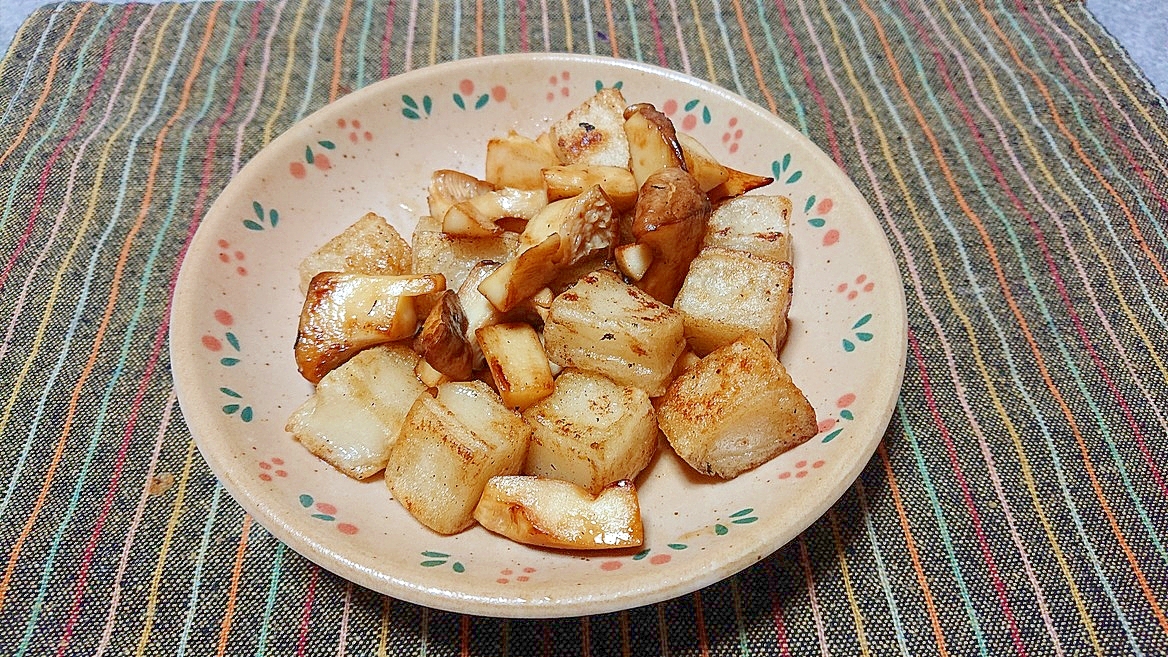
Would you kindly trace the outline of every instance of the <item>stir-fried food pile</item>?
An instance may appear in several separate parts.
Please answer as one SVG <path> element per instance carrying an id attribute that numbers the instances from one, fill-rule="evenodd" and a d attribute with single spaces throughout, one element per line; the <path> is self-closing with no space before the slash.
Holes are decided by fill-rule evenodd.
<path id="1" fill-rule="evenodd" d="M 778 359 L 786 337 L 793 276 L 789 237 L 790 200 L 782 196 L 745 195 L 772 180 L 727 167 L 650 104 L 628 105 L 617 89 L 604 89 L 533 139 L 512 133 L 488 141 L 483 179 L 451 169 L 433 172 L 427 211 L 408 242 L 377 214 L 366 215 L 304 260 L 299 270 L 305 299 L 294 353 L 300 371 L 316 390 L 291 416 L 285 428 L 313 453 L 357 480 L 382 475 L 393 498 L 426 526 L 445 535 L 476 524 L 525 544 L 576 549 L 631 547 L 645 540 L 635 481 L 660 449 L 670 449 L 702 474 L 731 479 L 808 440 L 817 430 L 814 410 Z"/>

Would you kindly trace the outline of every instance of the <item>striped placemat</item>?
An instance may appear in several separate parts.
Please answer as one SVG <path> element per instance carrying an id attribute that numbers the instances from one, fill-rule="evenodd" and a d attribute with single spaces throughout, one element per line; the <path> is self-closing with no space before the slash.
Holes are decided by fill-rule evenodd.
<path id="1" fill-rule="evenodd" d="M 719 0 L 432 2 L 282 0 L 149 5 L 60 4 L 39 10 L 22 27 L 0 66 L 0 556 L 0 654 L 199 655 L 480 654 L 504 655 L 781 654 L 1168 654 L 1168 270 L 1168 114 L 1166 104 L 1079 2 L 1004 0 Z M 529 50 L 573 51 L 642 60 L 708 79 L 767 107 L 813 139 L 852 177 L 878 214 L 901 266 L 909 308 L 909 357 L 903 393 L 884 441 L 860 479 L 820 521 L 771 557 L 720 583 L 670 602 L 601 616 L 540 621 L 471 617 L 421 608 L 361 589 L 294 554 L 241 511 L 202 462 L 176 407 L 166 348 L 169 303 L 181 257 L 206 210 L 234 172 L 273 137 L 321 105 L 386 76 L 452 59 Z"/>

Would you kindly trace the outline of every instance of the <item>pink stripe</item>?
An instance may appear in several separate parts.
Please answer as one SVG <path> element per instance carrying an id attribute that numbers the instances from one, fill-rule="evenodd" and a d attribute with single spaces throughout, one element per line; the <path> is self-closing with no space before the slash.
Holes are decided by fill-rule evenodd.
<path id="1" fill-rule="evenodd" d="M 176 265 L 172 271 L 167 294 L 168 303 L 158 329 L 138 387 L 130 405 L 130 412 L 115 461 L 102 507 L 89 540 L 83 553 L 75 584 L 73 601 L 58 656 L 62 653 L 78 617 L 85 590 L 85 586 L 97 544 L 113 504 L 127 454 L 149 385 L 166 341 L 169 327 L 169 313 L 179 269 Z M 198 226 L 210 181 L 210 161 L 213 156 L 219 129 L 232 112 L 237 100 L 248 52 L 258 32 L 259 18 L 264 6 L 260 1 L 253 11 L 249 35 L 238 58 L 231 95 L 224 111 L 214 125 L 209 138 L 202 179 L 188 232 L 175 263 L 181 263 Z"/>
<path id="2" fill-rule="evenodd" d="M 910 327 L 908 331 L 908 341 L 913 353 L 927 407 L 942 438 L 957 482 L 961 490 L 963 499 L 971 520 L 978 544 L 981 550 L 1011 634 L 1017 654 L 1026 654 L 1021 635 L 1009 603 L 1005 586 L 1001 579 L 987 539 L 984 533 L 979 513 L 960 464 L 958 454 L 949 431 L 934 397 L 928 372 L 925 366 L 925 361 L 914 331 Z"/>
<path id="3" fill-rule="evenodd" d="M 236 133 L 236 138 L 232 162 L 232 176 L 240 170 L 243 147 L 243 138 L 247 127 L 255 117 L 262 99 L 266 84 L 274 38 L 280 30 L 280 20 L 288 0 L 280 0 L 277 4 L 275 13 L 272 19 L 268 34 L 265 39 L 260 69 L 257 77 L 259 81 L 247 114 L 239 123 Z"/>
<path id="4" fill-rule="evenodd" d="M 83 156 L 89 145 L 93 141 L 108 122 L 127 75 L 130 69 L 129 63 L 137 47 L 145 22 L 136 32 L 131 43 L 130 54 L 111 95 L 101 120 L 81 144 L 71 166 L 61 207 L 54 220 L 49 238 L 45 242 L 42 250 L 38 255 L 17 296 L 3 340 L 0 344 L 0 361 L 6 356 L 30 290 L 33 283 L 40 279 L 37 274 L 51 252 L 62 227 L 64 218 L 68 212 L 78 173 L 85 162 Z M 147 21 L 154 12 L 153 5 L 147 16 Z"/>
<path id="5" fill-rule="evenodd" d="M 115 40 L 128 21 L 130 9 L 126 8 L 123 12 L 121 20 L 107 38 L 97 74 L 89 89 L 77 116 L 64 138 L 58 143 L 41 172 L 35 199 L 24 231 L 18 240 L 16 247 L 0 273 L 0 290 L 2 290 L 16 262 L 29 242 L 42 206 L 54 165 L 68 144 L 77 134 L 103 81 L 109 65 Z"/>
<path id="6" fill-rule="evenodd" d="M 802 567 L 812 615 L 815 626 L 821 654 L 828 655 L 830 651 L 826 636 L 826 631 L 821 612 L 821 608 L 816 593 L 813 569 L 804 537 L 801 534 L 798 538 L 799 554 L 799 560 Z"/>
<path id="7" fill-rule="evenodd" d="M 522 52 L 528 52 L 530 48 L 528 34 L 527 7 L 526 0 L 518 0 L 518 6 L 520 29 L 520 48 Z"/>
<path id="8" fill-rule="evenodd" d="M 658 14 L 654 0 L 648 0 L 647 4 L 650 16 L 650 20 L 654 37 L 654 41 L 658 57 L 658 62 L 660 66 L 667 67 L 667 59 L 662 36 L 662 32 Z"/>
<path id="9" fill-rule="evenodd" d="M 676 44 L 679 50 L 683 71 L 687 74 L 691 74 L 691 67 L 686 46 L 678 16 L 677 4 L 675 0 L 669 0 L 675 31 L 675 38 Z"/>
<path id="10" fill-rule="evenodd" d="M 850 104 L 835 77 L 822 49 L 816 40 L 818 50 L 824 64 L 823 69 L 836 93 L 850 125 L 861 163 L 873 187 L 873 191 L 885 222 L 895 238 L 907 265 L 917 299 L 935 331 L 940 345 L 944 351 L 949 375 L 954 383 L 953 389 L 971 426 L 976 432 L 984 457 L 989 455 L 981 429 L 966 397 L 951 345 L 945 338 L 945 333 L 922 288 L 921 273 L 915 263 L 912 250 L 906 246 L 904 235 L 897 225 L 884 195 L 880 179 L 875 174 L 858 130 L 858 122 L 852 112 Z M 990 474 L 996 484 L 1000 484 L 991 459 L 988 463 Z M 996 576 L 996 569 L 991 554 L 986 553 L 987 565 Z M 1012 622 L 1013 617 L 1007 603 L 1003 598 L 1003 611 Z M 815 32 L 811 30 L 810 37 L 816 39 Z M 976 509 L 970 510 L 976 517 Z"/>
<path id="11" fill-rule="evenodd" d="M 768 588 L 771 594 L 771 614 L 775 627 L 776 641 L 779 647 L 779 654 L 784 657 L 789 657 L 790 653 L 789 642 L 783 616 L 782 600 L 776 584 L 772 583 Z M 780 577 L 775 571 L 774 559 L 767 559 L 765 563 L 768 576 L 773 582 Z"/>
<path id="12" fill-rule="evenodd" d="M 917 28 L 934 58 L 950 95 L 955 101 L 979 149 L 990 166 L 995 178 L 1014 206 L 1025 218 L 1035 236 L 1037 244 L 1077 334 L 1100 375 L 1122 412 L 1155 482 L 1164 494 L 1168 495 L 1168 489 L 1145 443 L 1143 433 L 1131 410 L 1131 406 L 1117 386 L 1089 336 L 1082 321 L 1071 300 L 1068 288 L 1058 269 L 1040 226 L 1023 202 L 1015 194 L 990 150 L 986 145 L 967 107 L 954 87 L 942 55 L 925 32 L 916 17 L 910 13 L 903 0 L 899 0 L 903 10 Z M 1014 298 L 1007 286 L 1002 284 L 1001 288 L 1007 298 Z M 1106 322 L 1102 309 L 1096 305 L 1096 314 Z M 990 242 L 985 245 L 992 251 L 994 247 Z M 1019 316 L 1019 321 L 1025 323 L 1024 319 Z"/>
<path id="13" fill-rule="evenodd" d="M 1044 30 L 1037 24 L 1024 4 L 1015 0 L 1016 4 L 1029 26 L 1039 34 L 1046 43 L 1060 68 L 1070 79 L 1073 85 L 1086 95 L 1112 141 L 1123 154 L 1128 163 L 1135 171 L 1148 190 L 1158 202 L 1161 209 L 1168 210 L 1168 202 L 1156 182 L 1151 179 L 1127 145 L 1127 141 L 1116 133 L 1109 119 L 1095 96 L 1067 64 L 1057 46 Z M 1141 132 L 1133 127 L 1132 132 L 1138 136 Z"/>
<path id="14" fill-rule="evenodd" d="M 303 656 L 306 652 L 310 630 L 311 615 L 315 595 L 315 591 L 319 577 L 320 568 L 315 564 L 310 564 L 310 576 L 306 592 L 303 610 L 301 616 L 300 627 L 299 625 L 300 633 L 297 644 L 297 656 Z"/>
<path id="15" fill-rule="evenodd" d="M 167 400 L 155 437 L 154 446 L 147 467 L 139 501 L 126 533 L 126 538 L 112 583 L 112 589 L 106 623 L 99 643 L 95 650 L 95 656 L 99 657 L 105 653 L 111 640 L 122 593 L 122 584 L 128 565 L 137 530 L 140 526 L 147 503 L 150 498 L 150 483 L 155 473 L 161 450 L 177 399 L 173 390 Z"/>
<path id="16" fill-rule="evenodd" d="M 385 27 L 381 43 L 381 54 L 380 67 L 381 78 L 388 78 L 390 69 L 390 60 L 389 53 L 392 41 L 394 17 L 396 2 L 389 0 L 386 16 Z"/>
<path id="17" fill-rule="evenodd" d="M 1106 84 L 1098 77 L 1090 66 L 1088 61 L 1083 55 L 1071 36 L 1061 29 L 1057 21 L 1052 18 L 1043 5 L 1039 3 L 1039 8 L 1047 22 L 1063 39 L 1079 61 L 1090 77 L 1100 88 L 1111 103 L 1112 107 L 1123 116 L 1127 124 L 1131 129 L 1131 134 L 1144 146 L 1148 153 L 1156 162 L 1161 173 L 1168 176 L 1168 172 L 1158 150 L 1151 146 L 1144 136 L 1144 131 L 1137 129 L 1132 119 L 1121 103 L 1117 102 Z M 1126 86 L 1122 80 L 1118 80 Z"/>
<path id="18" fill-rule="evenodd" d="M 781 20 L 790 42 L 794 49 L 805 81 L 808 86 L 824 120 L 825 127 L 833 159 L 839 166 L 843 167 L 844 160 L 835 133 L 831 117 L 824 98 L 814 80 L 806 57 L 787 14 L 784 0 L 775 0 L 776 6 L 779 10 Z"/>
<path id="19" fill-rule="evenodd" d="M 985 143 L 967 107 L 952 84 L 944 59 L 904 4 L 904 0 L 899 0 L 906 14 L 918 28 L 938 64 L 950 95 L 956 102 L 968 127 L 1000 186 L 1008 195 L 1016 209 L 1023 214 L 1035 235 L 1040 251 L 1078 334 L 1098 371 L 1124 415 L 1153 478 L 1164 494 L 1168 496 L 1168 488 L 1144 440 L 1144 436 L 1128 402 L 1114 382 L 1106 367 L 1105 359 L 1100 356 L 1086 332 L 1082 319 L 1076 311 L 1067 286 L 1059 271 L 1039 224 L 1013 191 L 990 150 Z M 1010 155 L 1015 169 L 1046 210 L 1048 215 L 1059 226 L 1062 237 L 1074 259 L 1082 282 L 1091 299 L 1095 314 L 1112 340 L 1114 347 L 1123 355 L 1133 381 L 1139 382 L 1124 348 L 1096 297 L 1070 238 L 1057 212 L 1047 203 L 1017 159 L 1015 153 L 996 118 L 985 106 L 973 83 L 964 59 L 954 52 L 976 100 L 986 116 L 993 121 L 1001 143 Z M 1011 296 L 1007 287 L 1002 287 L 1006 295 Z"/>

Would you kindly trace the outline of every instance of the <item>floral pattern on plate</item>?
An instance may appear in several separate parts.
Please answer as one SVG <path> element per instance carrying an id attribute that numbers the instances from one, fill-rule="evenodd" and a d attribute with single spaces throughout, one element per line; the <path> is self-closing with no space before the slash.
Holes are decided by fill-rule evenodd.
<path id="1" fill-rule="evenodd" d="M 721 88 L 673 72 L 627 61 L 560 54 L 494 56 L 455 62 L 400 75 L 348 95 L 308 117 L 263 149 L 229 184 L 202 223 L 182 268 L 174 303 L 171 333 L 172 368 L 183 413 L 207 463 L 242 506 L 288 546 L 356 583 L 413 602 L 463 612 L 501 616 L 563 616 L 607 612 L 679 596 L 746 568 L 792 539 L 843 494 L 870 458 L 891 416 L 903 371 L 906 330 L 903 291 L 895 259 L 879 223 L 857 189 L 818 148 L 782 120 Z M 652 102 L 672 112 L 675 121 L 731 167 L 776 178 L 762 193 L 788 195 L 796 211 L 791 221 L 796 285 L 783 361 L 818 411 L 820 436 L 731 481 L 713 482 L 691 472 L 676 457 L 664 452 L 637 481 L 647 538 L 643 549 L 620 553 L 563 553 L 518 545 L 478 528 L 444 538 L 424 529 L 391 499 L 381 478 L 357 483 L 316 459 L 282 430 L 286 418 L 312 391 L 297 373 L 292 351 L 300 305 L 297 270 L 300 259 L 369 210 L 383 215 L 406 236 L 425 209 L 425 190 L 432 170 L 450 167 L 481 175 L 486 139 L 510 130 L 532 136 L 603 86 L 618 87 L 630 102 Z"/>

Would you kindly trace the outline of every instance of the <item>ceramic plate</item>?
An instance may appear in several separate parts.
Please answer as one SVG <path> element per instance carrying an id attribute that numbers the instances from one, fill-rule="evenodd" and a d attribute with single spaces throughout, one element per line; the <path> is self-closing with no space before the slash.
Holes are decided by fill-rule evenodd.
<path id="1" fill-rule="evenodd" d="M 819 517 L 854 481 L 881 439 L 898 394 L 904 368 L 906 321 L 902 283 L 887 239 L 867 203 L 847 177 L 808 139 L 769 112 L 723 89 L 674 72 L 620 60 L 555 54 L 490 57 L 460 61 L 402 74 L 351 94 L 306 118 L 268 145 L 232 180 L 203 221 L 183 264 L 173 307 L 171 342 L 172 367 L 182 411 L 204 458 L 234 498 L 274 535 L 307 558 L 361 585 L 404 600 L 456 612 L 513 617 L 569 616 L 612 611 L 673 598 L 725 578 L 776 551 Z M 690 473 L 667 449 L 638 480 L 646 536 L 643 549 L 620 553 L 568 554 L 518 545 L 477 527 L 449 538 L 428 531 L 392 500 L 381 478 L 357 483 L 314 457 L 282 430 L 287 417 L 312 391 L 297 373 L 292 350 L 301 305 L 296 268 L 301 259 L 369 210 L 385 216 L 407 237 L 424 207 L 430 171 L 448 167 L 482 175 L 486 140 L 512 129 L 531 137 L 603 86 L 620 87 L 628 102 L 650 101 L 734 168 L 776 178 L 762 193 L 788 195 L 793 201 L 792 233 L 796 275 L 789 336 L 782 359 L 817 411 L 820 433 L 807 443 L 734 480 L 713 482 Z"/>

